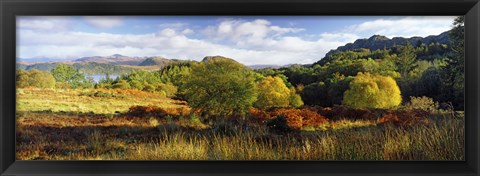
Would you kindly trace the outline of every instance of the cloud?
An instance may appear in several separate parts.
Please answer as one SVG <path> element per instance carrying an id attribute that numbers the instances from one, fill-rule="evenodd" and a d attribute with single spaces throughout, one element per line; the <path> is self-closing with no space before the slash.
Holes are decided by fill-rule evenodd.
<path id="1" fill-rule="evenodd" d="M 424 37 L 430 35 L 437 35 L 450 29 L 451 29 L 451 23 L 455 17 L 449 16 L 439 16 L 435 17 L 403 17 L 399 19 L 383 19 L 385 18 L 365 22 L 360 24 L 349 26 L 346 30 L 353 33 L 363 33 L 376 34 L 383 35 L 389 37 L 410 37 L 417 36 Z"/>
<path id="2" fill-rule="evenodd" d="M 95 27 L 100 28 L 106 29 L 111 28 L 117 27 L 123 25 L 123 21 L 122 17 L 114 16 L 87 16 L 83 18 L 87 23 Z"/>
<path id="3" fill-rule="evenodd" d="M 431 35 L 448 30 L 451 21 L 443 18 L 419 18 L 406 17 L 398 19 L 380 19 L 366 22 L 356 25 L 348 26 L 343 30 L 327 32 L 302 37 L 301 32 L 308 30 L 303 28 L 277 26 L 265 19 L 247 20 L 224 19 L 213 25 L 205 26 L 196 33 L 194 38 L 189 35 L 195 32 L 185 24 L 180 23 L 176 25 L 164 25 L 158 31 L 141 34 L 126 34 L 96 33 L 72 31 L 47 32 L 40 30 L 36 27 L 25 25 L 19 29 L 18 41 L 18 57 L 28 58 L 74 59 L 86 56 L 105 56 L 118 53 L 130 56 L 163 56 L 169 58 L 201 60 L 204 56 L 215 55 L 220 55 L 232 58 L 246 65 L 259 64 L 273 64 L 282 65 L 295 63 L 310 64 L 320 60 L 329 51 L 357 39 L 375 34 L 400 36 L 405 35 Z M 419 28 L 424 28 L 428 32 L 422 32 Z M 432 29 L 437 26 L 441 29 Z M 434 24 L 422 24 L 431 22 Z"/>
<path id="4" fill-rule="evenodd" d="M 204 29 L 203 33 L 208 36 L 216 40 L 227 40 L 227 41 L 237 45 L 237 47 L 246 48 L 256 48 L 261 49 L 263 45 L 267 45 L 275 43 L 279 41 L 278 39 L 286 34 L 291 33 L 295 33 L 300 32 L 306 30 L 301 28 L 285 28 L 278 26 L 274 26 L 269 21 L 262 19 L 257 19 L 252 21 L 236 20 L 229 19 L 221 21 L 218 25 L 213 26 L 209 26 Z"/>
<path id="5" fill-rule="evenodd" d="M 47 16 L 43 17 L 35 16 L 21 16 L 17 17 L 17 29 L 27 29 L 36 30 L 44 32 L 52 32 L 65 31 L 71 29 L 71 24 L 72 24 L 71 20 L 67 17 Z"/>

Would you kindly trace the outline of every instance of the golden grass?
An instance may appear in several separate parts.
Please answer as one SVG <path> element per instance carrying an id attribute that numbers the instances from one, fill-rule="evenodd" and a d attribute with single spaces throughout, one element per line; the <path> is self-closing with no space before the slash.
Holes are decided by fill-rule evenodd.
<path id="1" fill-rule="evenodd" d="M 270 132 L 265 126 L 246 126 L 228 124 L 224 126 L 210 126 L 203 124 L 197 116 L 181 116 L 177 118 L 165 117 L 140 117 L 123 115 L 114 111 L 126 112 L 130 106 L 151 105 L 167 108 L 186 108 L 185 104 L 156 94 L 136 91 L 108 90 L 101 91 L 122 94 L 117 97 L 99 97 L 79 96 L 84 91 L 97 91 L 95 90 L 60 90 L 38 89 L 20 89 L 17 94 L 17 122 L 16 155 L 18 160 L 460 160 L 464 160 L 464 117 L 430 116 L 432 123 L 403 126 L 397 126 L 391 123 L 380 124 L 376 120 L 354 119 L 348 118 L 328 121 L 321 130 L 301 131 L 281 135 Z"/>
<path id="2" fill-rule="evenodd" d="M 79 122 L 65 122 L 65 128 L 53 123 L 45 123 L 54 120 L 46 115 L 31 113 L 20 120 L 17 132 L 17 159 L 22 160 L 43 159 L 50 160 L 460 160 L 464 159 L 464 140 L 463 119 L 446 118 L 436 119 L 436 123 L 429 127 L 421 126 L 413 126 L 406 128 L 391 125 L 373 126 L 368 126 L 356 128 L 342 128 L 342 130 L 310 131 L 302 131 L 285 135 L 278 135 L 270 133 L 263 127 L 244 129 L 239 126 L 231 126 L 226 129 L 219 129 L 214 127 L 203 129 L 196 129 L 188 127 L 185 122 L 177 121 L 170 123 L 158 119 L 154 126 L 149 118 L 139 119 L 128 117 L 116 117 L 114 121 L 105 120 L 76 126 L 71 125 Z M 79 120 L 87 117 L 61 117 L 67 115 L 60 115 L 55 118 L 72 119 Z"/>
<path id="3" fill-rule="evenodd" d="M 158 94 L 134 90 L 123 90 L 117 89 L 113 90 L 103 89 L 85 89 L 81 90 L 63 89 L 48 89 L 29 88 L 25 89 L 17 89 L 17 111 L 38 111 L 69 112 L 74 112 L 102 114 L 115 114 L 115 112 L 126 112 L 130 106 L 157 106 L 165 108 L 176 108 L 185 107 L 184 102 L 174 100 Z M 82 96 L 82 93 L 100 91 L 109 93 L 123 95 L 118 97 L 98 97 Z"/>

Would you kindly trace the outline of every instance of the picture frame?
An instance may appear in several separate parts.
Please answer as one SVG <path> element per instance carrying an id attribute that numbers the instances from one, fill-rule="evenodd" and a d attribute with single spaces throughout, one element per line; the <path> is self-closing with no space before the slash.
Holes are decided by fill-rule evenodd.
<path id="1" fill-rule="evenodd" d="M 105 0 L 101 1 L 87 0 L 0 0 L 0 27 L 1 42 L 0 77 L 0 172 L 2 176 L 20 175 L 201 175 L 357 175 L 454 175 L 475 176 L 480 174 L 480 141 L 479 131 L 480 123 L 478 119 L 479 113 L 479 72 L 480 64 L 478 60 L 480 56 L 480 4 L 478 0 L 356 0 L 301 0 L 297 1 L 289 0 L 207 0 L 203 1 L 193 0 L 179 0 L 175 1 L 167 0 Z M 15 161 L 15 84 L 16 32 L 15 17 L 19 15 L 43 15 L 47 16 L 72 15 L 176 15 L 426 15 L 465 15 L 465 60 L 466 64 L 465 89 L 465 121 L 466 126 L 465 161 Z"/>

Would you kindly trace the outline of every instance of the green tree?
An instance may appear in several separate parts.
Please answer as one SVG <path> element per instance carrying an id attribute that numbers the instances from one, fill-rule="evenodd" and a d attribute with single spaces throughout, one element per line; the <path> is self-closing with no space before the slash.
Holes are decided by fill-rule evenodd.
<path id="1" fill-rule="evenodd" d="M 81 73 L 72 66 L 64 64 L 60 64 L 56 67 L 50 71 L 57 82 L 64 82 L 68 84 L 70 88 L 92 88 L 94 85 L 94 83 L 85 78 L 84 74 Z"/>
<path id="2" fill-rule="evenodd" d="M 401 48 L 399 55 L 397 57 L 396 61 L 397 67 L 402 77 L 405 76 L 412 70 L 416 67 L 415 63 L 416 57 L 415 51 L 413 46 L 408 42 L 407 43 L 407 44 Z"/>
<path id="3" fill-rule="evenodd" d="M 18 70 L 16 76 L 17 87 L 20 88 L 30 87 L 45 88 L 54 88 L 56 83 L 55 78 L 48 72 L 40 71 L 35 69 L 29 70 L 31 71 Z"/>
<path id="4" fill-rule="evenodd" d="M 285 107 L 289 106 L 290 90 L 285 84 L 281 77 L 274 76 L 276 77 L 268 76 L 261 80 L 258 84 L 258 96 L 257 100 L 254 105 L 255 106 L 264 109 L 274 107 Z"/>
<path id="5" fill-rule="evenodd" d="M 386 109 L 393 108 L 401 104 L 402 100 L 400 89 L 393 78 L 389 77 L 376 75 L 372 75 L 368 73 L 359 72 L 355 78 L 350 82 L 350 87 L 344 94 L 343 104 L 351 107 L 358 108 L 384 108 Z"/>
<path id="6" fill-rule="evenodd" d="M 207 118 L 221 118 L 229 117 L 233 115 L 237 115 L 244 116 L 247 111 L 253 104 L 257 98 L 254 72 L 243 65 L 230 59 L 213 59 L 192 65 L 191 72 L 184 84 L 185 94 L 186 99 L 190 106 L 203 114 L 203 117 Z"/>
<path id="7" fill-rule="evenodd" d="M 130 89 L 131 87 L 129 83 L 125 80 L 119 80 L 118 82 L 113 85 L 113 88 L 124 89 L 122 90 Z"/>
<path id="8" fill-rule="evenodd" d="M 450 32 L 449 35 L 453 52 L 452 56 L 448 57 L 446 60 L 447 63 L 443 69 L 442 80 L 442 94 L 443 92 L 442 100 L 445 101 L 452 102 L 456 109 L 463 109 L 464 105 L 464 89 L 465 79 L 464 70 L 465 66 L 464 51 L 464 16 L 459 16 L 454 20 L 453 24 L 454 26 Z"/>
<path id="9" fill-rule="evenodd" d="M 303 106 L 304 104 L 304 103 L 300 95 L 296 93 L 296 89 L 293 87 L 291 87 L 290 90 L 289 102 L 290 106 L 297 108 Z"/>

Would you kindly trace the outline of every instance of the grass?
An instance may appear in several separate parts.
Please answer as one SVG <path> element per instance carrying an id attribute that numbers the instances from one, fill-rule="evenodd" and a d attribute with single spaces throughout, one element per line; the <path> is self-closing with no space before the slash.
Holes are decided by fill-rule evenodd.
<path id="1" fill-rule="evenodd" d="M 367 120 L 343 118 L 330 121 L 321 128 L 315 128 L 284 134 L 271 133 L 264 125 L 248 126 L 225 124 L 210 126 L 203 124 L 198 116 L 187 116 L 179 118 L 168 117 L 136 117 L 114 112 L 126 112 L 130 106 L 153 105 L 169 108 L 184 107 L 183 103 L 154 94 L 130 91 L 120 92 L 105 89 L 111 93 L 121 93 L 125 97 L 100 97 L 80 96 L 81 92 L 95 90 L 56 90 L 22 89 L 18 99 L 16 155 L 18 160 L 464 160 L 464 118 L 462 114 L 457 118 L 446 115 L 429 116 L 433 123 L 404 126 L 397 126 L 392 123 L 379 123 L 374 120 Z M 96 107 L 97 103 L 108 107 L 105 110 L 103 106 Z M 83 106 L 83 111 L 78 110 Z"/>
<path id="2" fill-rule="evenodd" d="M 150 93 L 142 91 L 129 90 L 87 89 L 82 90 L 60 89 L 48 89 L 29 88 L 25 89 L 19 89 L 17 95 L 17 111 L 41 111 L 64 112 L 92 113 L 97 114 L 115 114 L 115 112 L 126 112 L 130 106 L 146 106 L 150 105 L 159 106 L 166 108 L 174 108 L 185 107 L 184 102 L 173 100 L 155 93 Z M 95 92 L 102 92 L 103 94 L 118 95 L 123 95 L 121 96 L 103 96 L 97 97 L 88 95 L 97 93 Z"/>

